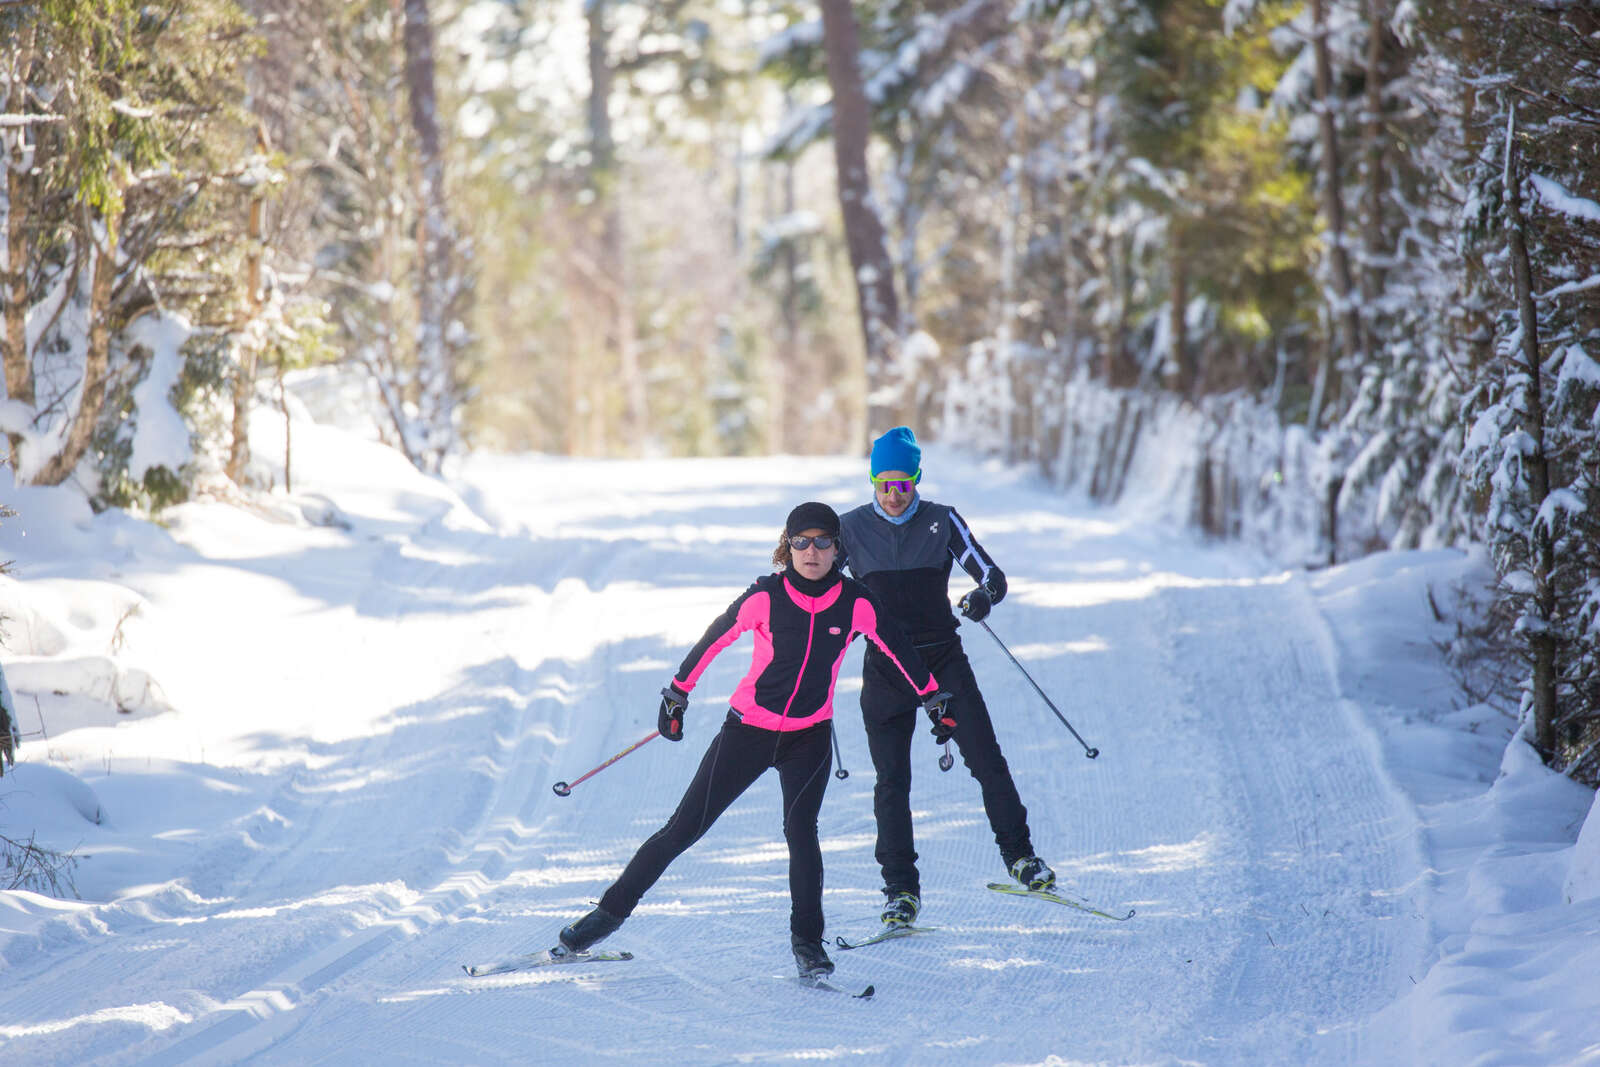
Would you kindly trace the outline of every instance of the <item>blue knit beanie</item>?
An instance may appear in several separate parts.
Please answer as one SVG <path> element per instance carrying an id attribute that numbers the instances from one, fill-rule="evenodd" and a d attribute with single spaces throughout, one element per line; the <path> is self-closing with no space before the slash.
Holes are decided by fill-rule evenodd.
<path id="1" fill-rule="evenodd" d="M 913 476 L 920 470 L 921 450 L 911 429 L 903 426 L 892 429 L 874 441 L 870 459 L 870 472 L 874 477 L 887 470 L 902 471 Z"/>

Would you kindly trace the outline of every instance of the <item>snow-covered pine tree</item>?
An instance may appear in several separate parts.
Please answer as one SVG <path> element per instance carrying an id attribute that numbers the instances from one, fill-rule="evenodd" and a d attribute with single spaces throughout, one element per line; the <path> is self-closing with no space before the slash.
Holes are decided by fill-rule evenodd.
<path id="1" fill-rule="evenodd" d="M 1473 368 L 1485 362 L 1491 319 L 1480 279 L 1467 268 L 1459 241 L 1459 206 L 1467 200 L 1474 138 L 1473 94 L 1463 93 L 1460 69 L 1434 46 L 1436 37 L 1454 32 L 1453 24 L 1410 6 L 1388 9 L 1382 0 L 1369 0 L 1360 44 L 1365 59 L 1361 67 L 1340 48 L 1331 52 L 1349 77 L 1359 69 L 1365 82 L 1359 202 L 1353 206 L 1361 221 L 1356 255 L 1362 291 L 1362 318 L 1373 356 L 1338 427 L 1352 454 L 1343 475 L 1337 509 L 1396 549 L 1454 544 L 1472 535 L 1479 523 L 1479 505 L 1457 470 L 1465 430 L 1459 407 Z"/>
<path id="2" fill-rule="evenodd" d="M 358 373 L 382 416 L 373 430 L 421 469 L 435 469 L 443 454 L 454 446 L 455 410 L 466 390 L 460 365 L 472 340 L 465 323 L 472 250 L 443 195 L 447 188 L 453 142 L 448 136 L 452 97 L 422 110 L 438 122 L 437 167 L 426 176 L 408 93 L 394 91 L 406 83 L 406 13 L 388 0 L 366 0 L 332 7 L 309 0 L 248 0 L 264 48 L 252 72 L 252 109 L 276 152 L 291 162 L 263 238 L 278 261 L 276 276 L 289 307 L 326 306 L 333 324 L 327 341 Z M 423 285 L 424 258 L 432 275 Z"/>
<path id="3" fill-rule="evenodd" d="M 916 4 L 884 0 L 865 4 L 823 6 L 830 17 L 813 26 L 801 14 L 763 49 L 763 66 L 797 85 L 846 76 L 825 101 L 793 109 L 768 144 L 769 155 L 792 156 L 829 134 L 842 152 L 837 173 L 866 348 L 875 355 L 869 366 L 869 386 L 881 423 L 909 420 L 925 425 L 937 406 L 941 344 L 916 332 L 961 339 L 955 350 L 992 326 L 995 301 L 984 294 L 997 246 L 987 228 L 1006 189 L 1004 182 L 972 183 L 973 169 L 993 175 L 1006 166 L 1003 148 L 997 157 L 987 139 L 996 125 L 968 103 L 993 91 L 992 55 L 1013 33 L 1009 6 L 994 0 Z M 829 49 L 849 48 L 837 38 L 851 28 L 856 36 L 857 75 L 851 79 Z M 947 287 L 950 275 L 965 279 L 967 300 L 953 299 Z M 976 334 L 955 321 L 971 315 L 980 325 Z M 857 123 L 852 99 L 859 95 L 863 121 Z M 924 304 L 925 281 L 940 288 Z M 886 150 L 876 156 L 867 152 L 869 140 Z M 965 270 L 976 260 L 985 266 L 976 273 Z M 839 103 L 847 105 L 842 130 Z M 974 232 L 958 232 L 970 220 Z"/>
<path id="4" fill-rule="evenodd" d="M 456 357 L 462 345 L 462 328 L 458 317 L 464 284 L 456 265 L 460 262 L 460 236 L 453 222 L 445 187 L 445 147 L 435 82 L 434 29 L 428 0 L 404 0 L 404 71 L 410 120 L 417 148 L 418 262 L 416 267 L 418 319 L 416 366 L 416 428 L 421 438 L 411 442 L 406 452 L 425 470 L 438 473 L 446 456 L 457 450 L 459 401 L 464 388 L 463 373 L 458 370 Z"/>
<path id="5" fill-rule="evenodd" d="M 1600 336 L 1600 314 L 1590 293 L 1600 282 L 1593 272 L 1600 245 L 1600 202 L 1589 163 L 1600 150 L 1600 122 L 1583 116 L 1600 114 L 1600 20 L 1587 8 L 1515 8 L 1513 12 L 1485 0 L 1466 5 L 1462 40 L 1480 50 L 1462 57 L 1484 116 L 1496 122 L 1480 157 L 1467 219 L 1498 295 L 1495 358 L 1479 369 L 1471 402 L 1477 416 L 1463 459 L 1490 500 L 1486 535 L 1495 552 L 1504 594 L 1520 610 L 1516 627 L 1528 650 L 1529 668 L 1523 704 L 1527 738 L 1551 765 L 1591 781 L 1600 776 L 1596 615 L 1600 562 L 1595 484 L 1600 378 L 1592 353 Z"/>
<path id="6" fill-rule="evenodd" d="M 171 500 L 183 494 L 192 431 L 177 411 L 222 376 L 191 339 L 232 321 L 241 295 L 236 281 L 245 220 L 241 182 L 250 148 L 240 116 L 242 62 L 249 47 L 246 19 L 232 0 L 184 0 L 163 18 L 131 0 L 45 0 L 0 8 L 1 148 L 6 175 L 0 209 L 5 235 L 3 269 L 7 403 L 1 414 L 20 480 L 52 485 L 76 477 L 97 504 Z"/>

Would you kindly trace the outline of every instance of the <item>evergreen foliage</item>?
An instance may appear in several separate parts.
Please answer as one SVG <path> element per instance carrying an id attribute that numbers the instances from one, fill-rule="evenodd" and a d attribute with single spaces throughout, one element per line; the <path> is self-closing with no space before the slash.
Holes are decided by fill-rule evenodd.
<path id="1" fill-rule="evenodd" d="M 1593 4 L 1464 0 L 865 0 L 855 4 L 866 169 L 840 197 L 830 148 L 842 115 L 831 92 L 822 7 L 806 0 L 594 0 L 577 11 L 556 1 L 40 0 L 0 6 L 0 341 L 7 390 L 0 417 L 21 482 L 77 481 L 96 503 L 157 507 L 193 491 L 261 480 L 243 445 L 249 413 L 294 366 L 336 360 L 366 376 L 381 414 L 377 431 L 427 470 L 470 443 L 591 455 L 855 449 L 882 420 L 909 421 L 1115 496 L 1151 420 L 1197 420 L 1193 519 L 1219 535 L 1246 536 L 1271 520 L 1320 531 L 1319 562 L 1375 548 L 1489 542 L 1502 571 L 1502 612 L 1527 652 L 1529 736 L 1551 762 L 1591 781 L 1600 775 L 1600 473 L 1600 25 Z M 882 227 L 886 258 L 862 270 L 862 228 Z M 430 109 L 419 72 L 424 29 L 437 93 Z M 867 302 L 882 307 L 895 343 L 878 346 Z"/>
<path id="2" fill-rule="evenodd" d="M 164 4 L 43 0 L 0 11 L 4 80 L 5 245 L 4 328 L 7 408 L 3 421 L 22 478 L 51 485 L 76 476 L 99 505 L 151 492 L 156 503 L 182 495 L 180 478 L 189 450 L 169 444 L 156 462 L 128 468 L 141 425 L 165 419 L 171 399 L 162 388 L 149 410 L 136 410 L 128 397 L 166 364 L 133 327 L 142 316 L 172 321 L 191 331 L 226 327 L 239 304 L 236 212 L 247 167 L 241 161 L 242 69 L 252 46 L 247 20 L 230 0 L 188 0 Z"/>
<path id="3" fill-rule="evenodd" d="M 1460 10 L 1460 32 L 1451 39 L 1463 87 L 1472 93 L 1474 122 L 1483 147 L 1476 155 L 1465 232 L 1494 315 L 1492 353 L 1477 367 L 1467 405 L 1475 420 L 1462 459 L 1488 504 L 1483 534 L 1495 552 L 1504 597 L 1517 611 L 1514 627 L 1530 660 L 1523 704 L 1527 736 L 1552 765 L 1592 782 L 1600 779 L 1600 668 L 1596 589 L 1600 583 L 1600 495 L 1596 491 L 1600 438 L 1600 315 L 1592 291 L 1600 282 L 1600 204 L 1592 161 L 1600 155 L 1600 15 L 1581 7 L 1519 7 L 1477 1 Z"/>

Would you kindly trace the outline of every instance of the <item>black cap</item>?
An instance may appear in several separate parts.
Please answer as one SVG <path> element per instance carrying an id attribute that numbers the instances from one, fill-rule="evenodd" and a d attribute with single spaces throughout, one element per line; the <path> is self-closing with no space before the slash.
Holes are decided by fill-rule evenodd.
<path id="1" fill-rule="evenodd" d="M 835 511 L 826 504 L 812 501 L 804 503 L 794 508 L 788 516 L 785 527 L 786 532 L 792 535 L 808 529 L 818 529 L 827 535 L 838 536 L 840 528 L 840 520 Z"/>

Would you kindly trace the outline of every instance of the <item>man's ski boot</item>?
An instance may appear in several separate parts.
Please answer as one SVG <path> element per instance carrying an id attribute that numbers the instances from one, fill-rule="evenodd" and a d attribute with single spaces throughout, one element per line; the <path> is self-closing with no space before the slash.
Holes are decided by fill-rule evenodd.
<path id="1" fill-rule="evenodd" d="M 1026 856 L 1015 861 L 1010 867 L 1010 875 L 1024 887 L 1031 891 L 1051 890 L 1055 884 L 1055 873 L 1038 856 Z"/>
<path id="2" fill-rule="evenodd" d="M 880 917 L 884 924 L 891 927 L 903 927 L 913 925 L 920 911 L 920 899 L 916 893 L 885 888 L 886 904 Z"/>
<path id="3" fill-rule="evenodd" d="M 824 950 L 820 940 L 803 940 L 798 934 L 791 934 L 791 945 L 799 976 L 803 979 L 818 979 L 833 973 L 835 966 Z"/>
<path id="4" fill-rule="evenodd" d="M 622 925 L 624 918 L 616 916 L 597 906 L 589 913 L 560 931 L 559 938 L 561 945 L 571 952 L 582 952 L 604 939 Z"/>

